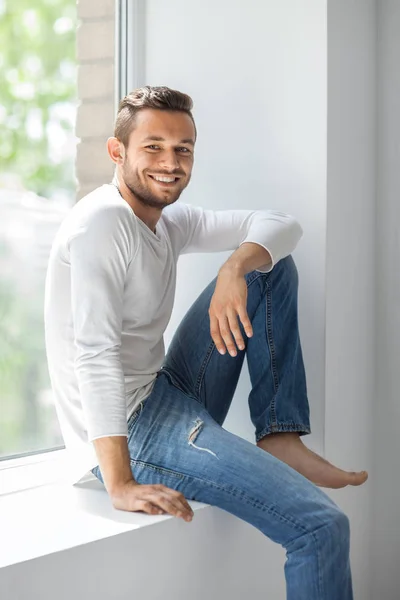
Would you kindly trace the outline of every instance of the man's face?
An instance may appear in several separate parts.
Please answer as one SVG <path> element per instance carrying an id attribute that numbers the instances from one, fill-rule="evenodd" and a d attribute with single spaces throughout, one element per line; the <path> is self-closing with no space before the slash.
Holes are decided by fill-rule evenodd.
<path id="1" fill-rule="evenodd" d="M 137 113 L 134 128 L 130 135 L 128 146 L 126 150 L 124 163 L 121 168 L 125 184 L 139 201 L 146 206 L 161 209 L 175 202 L 189 183 L 194 159 L 195 128 L 190 116 L 183 112 L 172 112 L 150 109 L 143 109 Z M 156 180 L 161 177 L 164 181 Z"/>

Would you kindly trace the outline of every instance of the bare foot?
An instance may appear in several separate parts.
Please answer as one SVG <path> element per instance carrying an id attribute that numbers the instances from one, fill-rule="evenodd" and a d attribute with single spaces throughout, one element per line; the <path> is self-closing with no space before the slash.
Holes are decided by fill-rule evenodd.
<path id="1" fill-rule="evenodd" d="M 356 472 L 348 472 L 336 467 L 323 458 L 306 447 L 302 441 L 298 433 L 288 432 L 276 433 L 267 435 L 257 443 L 257 446 L 268 452 L 284 462 L 296 470 L 308 479 L 318 486 L 322 487 L 338 489 L 348 485 L 357 486 L 363 484 L 368 478 L 368 474 L 366 471 Z"/>

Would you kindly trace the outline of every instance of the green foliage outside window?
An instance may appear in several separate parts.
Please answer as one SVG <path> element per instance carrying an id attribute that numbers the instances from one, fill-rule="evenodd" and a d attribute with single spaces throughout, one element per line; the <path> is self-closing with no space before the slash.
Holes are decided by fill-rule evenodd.
<path id="1" fill-rule="evenodd" d="M 76 8 L 74 0 L 42 0 L 34 2 L 30 0 L 0 0 L 0 67 L 2 75 L 2 83 L 0 87 L 0 157 L 2 173 L 11 172 L 19 176 L 25 188 L 47 198 L 60 188 L 74 193 L 75 185 L 71 160 L 63 161 L 56 155 L 50 138 L 72 130 L 71 122 L 67 119 L 68 109 L 76 99 Z"/>
<path id="2" fill-rule="evenodd" d="M 53 213 L 55 205 L 74 201 L 76 185 L 74 171 L 75 142 L 74 133 L 77 88 L 76 81 L 76 35 L 77 21 L 75 0 L 0 0 L 0 68 L 2 81 L 0 87 L 0 456 L 9 455 L 42 449 L 63 443 L 57 431 L 54 407 L 43 402 L 40 407 L 37 398 L 49 389 L 44 343 L 43 310 L 44 271 L 39 269 L 37 277 L 29 271 L 29 261 L 18 263 L 18 230 L 13 242 L 9 230 L 10 210 L 14 210 L 11 190 L 30 191 L 43 198 L 42 204 L 38 204 L 38 214 Z M 44 243 L 38 235 L 35 248 Z"/>

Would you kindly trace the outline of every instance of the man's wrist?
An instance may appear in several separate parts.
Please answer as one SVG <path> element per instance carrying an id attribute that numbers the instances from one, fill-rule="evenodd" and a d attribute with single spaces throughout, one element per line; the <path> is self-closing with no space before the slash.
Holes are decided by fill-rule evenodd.
<path id="1" fill-rule="evenodd" d="M 124 495 L 127 490 L 133 486 L 139 485 L 137 481 L 133 477 L 126 480 L 118 482 L 108 489 L 107 490 L 109 496 L 113 499 L 117 499 Z"/>
<path id="2" fill-rule="evenodd" d="M 273 263 L 269 251 L 265 249 L 265 247 L 253 242 L 245 242 L 238 248 L 222 266 L 219 272 L 223 272 L 227 271 L 237 276 L 244 276 L 248 273 L 265 265 Z"/>
<path id="3" fill-rule="evenodd" d="M 218 273 L 223 275 L 228 274 L 240 277 L 244 277 L 246 275 L 243 263 L 239 260 L 234 260 L 228 259 L 220 268 Z"/>
<path id="4" fill-rule="evenodd" d="M 117 494 L 127 485 L 134 480 L 130 464 L 130 456 L 126 436 L 108 436 L 93 440 L 94 445 L 99 462 L 100 469 L 106 489 L 110 496 Z"/>

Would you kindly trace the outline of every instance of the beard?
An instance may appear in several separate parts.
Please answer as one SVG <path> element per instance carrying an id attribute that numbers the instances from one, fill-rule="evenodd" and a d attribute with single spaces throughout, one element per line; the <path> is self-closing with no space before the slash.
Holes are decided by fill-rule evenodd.
<path id="1" fill-rule="evenodd" d="M 156 208 L 161 210 L 166 207 L 172 204 L 178 200 L 184 188 L 189 184 L 190 176 L 183 187 L 178 187 L 174 190 L 165 189 L 164 192 L 161 188 L 159 195 L 153 192 L 150 187 L 150 183 L 147 185 L 141 181 L 137 169 L 134 173 L 125 163 L 122 168 L 122 172 L 125 184 L 137 200 L 146 207 Z M 168 173 L 169 176 L 178 175 L 178 173 Z"/>

